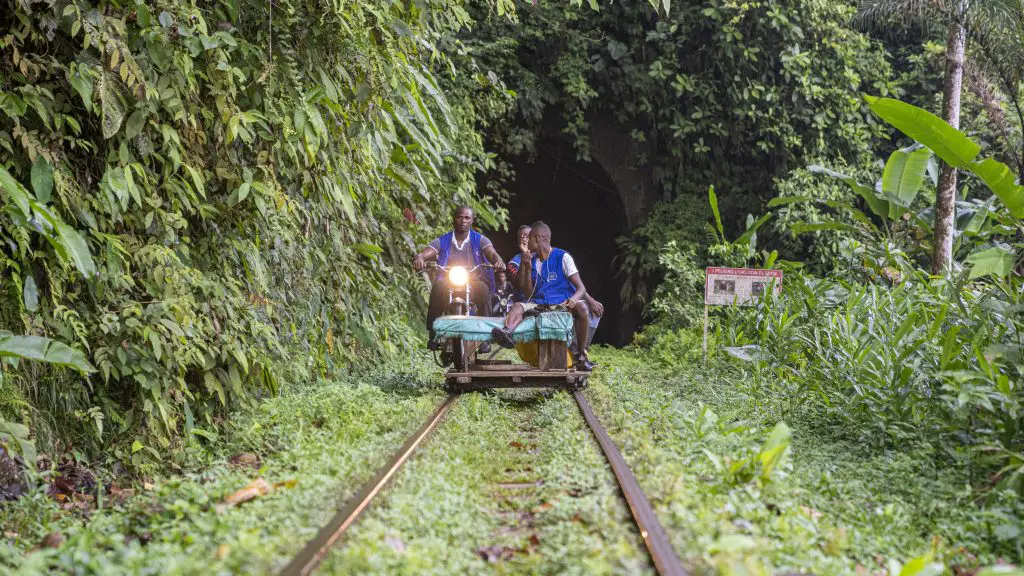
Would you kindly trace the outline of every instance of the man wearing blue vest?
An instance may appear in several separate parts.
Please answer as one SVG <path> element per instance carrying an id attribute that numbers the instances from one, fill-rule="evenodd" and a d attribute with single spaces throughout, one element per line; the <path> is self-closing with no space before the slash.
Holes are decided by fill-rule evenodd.
<path id="1" fill-rule="evenodd" d="M 453 213 L 453 231 L 436 238 L 422 251 L 415 256 L 412 265 L 417 272 L 423 271 L 427 261 L 435 259 L 440 266 L 464 266 L 467 270 L 490 261 L 495 270 L 504 270 L 505 265 L 487 237 L 473 230 L 474 214 L 472 208 L 465 206 L 458 206 Z M 427 314 L 427 328 L 430 335 L 427 347 L 435 350 L 439 345 L 434 336 L 433 321 L 441 315 L 448 300 L 448 279 L 446 274 L 438 274 L 433 280 Z M 487 316 L 491 300 L 490 294 L 494 281 L 493 269 L 481 268 L 471 275 L 469 284 L 471 301 L 477 305 L 478 314 Z"/>
<path id="2" fill-rule="evenodd" d="M 517 303 L 506 317 L 503 328 L 495 328 L 491 334 L 499 344 L 507 348 L 514 347 L 512 332 L 522 320 L 525 314 L 534 310 L 568 310 L 573 314 L 576 339 L 574 363 L 579 370 L 590 370 L 595 366 L 586 355 L 589 327 L 589 310 L 585 300 L 586 291 L 572 256 L 563 250 L 551 246 L 551 229 L 543 222 L 536 222 L 530 227 L 528 251 L 521 247 L 521 261 L 532 265 L 521 265 L 516 275 L 518 287 L 527 297 L 526 301 Z"/>

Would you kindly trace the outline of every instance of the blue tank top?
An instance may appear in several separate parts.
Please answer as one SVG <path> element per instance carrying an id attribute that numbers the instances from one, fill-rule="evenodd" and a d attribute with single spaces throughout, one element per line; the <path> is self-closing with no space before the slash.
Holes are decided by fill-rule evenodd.
<path id="1" fill-rule="evenodd" d="M 554 305 L 563 303 L 577 291 L 563 272 L 563 259 L 566 253 L 563 249 L 553 248 L 546 261 L 541 262 L 540 273 L 537 272 L 537 264 L 540 256 L 534 255 L 531 263 L 534 280 L 534 292 L 529 301 L 537 304 Z"/>

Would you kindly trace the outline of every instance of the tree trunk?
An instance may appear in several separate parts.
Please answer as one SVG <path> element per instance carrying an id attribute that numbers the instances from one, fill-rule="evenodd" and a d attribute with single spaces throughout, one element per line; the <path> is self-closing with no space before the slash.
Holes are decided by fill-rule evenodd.
<path id="1" fill-rule="evenodd" d="M 961 95 L 966 34 L 965 19 L 968 4 L 967 0 L 958 0 L 950 22 L 946 50 L 946 61 L 943 103 L 943 118 L 953 127 L 959 129 Z M 941 274 L 949 268 L 951 263 L 955 225 L 955 208 L 957 181 L 957 169 L 943 162 L 938 185 L 935 214 L 932 267 L 932 274 Z"/>

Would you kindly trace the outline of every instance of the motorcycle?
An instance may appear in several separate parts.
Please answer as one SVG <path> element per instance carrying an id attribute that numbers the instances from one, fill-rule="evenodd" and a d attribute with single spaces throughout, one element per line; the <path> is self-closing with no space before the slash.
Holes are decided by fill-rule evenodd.
<path id="1" fill-rule="evenodd" d="M 480 264 L 468 269 L 462 266 L 455 266 L 449 267 L 440 265 L 435 262 L 429 262 L 427 268 L 435 273 L 439 270 L 446 274 L 448 279 L 449 296 L 448 301 L 443 310 L 443 316 L 466 316 L 481 315 L 482 310 L 486 315 L 491 303 L 473 303 L 471 299 L 469 280 L 474 272 L 481 268 L 493 268 L 492 264 Z M 465 370 L 467 355 L 466 345 L 462 338 L 446 338 L 442 344 L 439 364 L 443 367 L 453 364 L 456 370 Z"/>

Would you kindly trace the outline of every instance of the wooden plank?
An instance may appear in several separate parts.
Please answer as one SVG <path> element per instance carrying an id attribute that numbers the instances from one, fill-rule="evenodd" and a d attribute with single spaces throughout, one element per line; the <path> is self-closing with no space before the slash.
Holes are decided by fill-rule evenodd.
<path id="1" fill-rule="evenodd" d="M 557 389 L 570 389 L 583 383 L 589 373 L 575 373 L 571 374 L 563 374 L 561 378 L 536 378 L 531 375 L 524 375 L 518 378 L 519 381 L 515 381 L 511 378 L 496 380 L 490 379 L 484 380 L 472 379 L 468 382 L 449 382 L 449 390 L 456 393 L 496 389 L 552 388 Z"/>
<path id="2" fill-rule="evenodd" d="M 554 371 L 556 370 L 546 371 L 533 369 L 529 370 L 478 370 L 461 372 L 449 371 L 445 377 L 450 379 L 459 378 L 486 379 L 488 380 L 517 377 L 544 378 L 553 379 L 564 378 L 568 376 L 589 376 L 590 372 L 567 370 Z"/>
<path id="3" fill-rule="evenodd" d="M 513 364 L 509 362 L 505 364 L 499 365 L 484 364 L 479 361 L 474 365 L 472 367 L 474 371 L 486 371 L 490 372 L 497 371 L 505 371 L 521 369 L 528 370 L 533 368 L 527 364 Z"/>
<path id="4" fill-rule="evenodd" d="M 538 340 L 538 367 L 542 370 L 564 370 L 567 368 L 566 343 L 560 340 Z"/>

